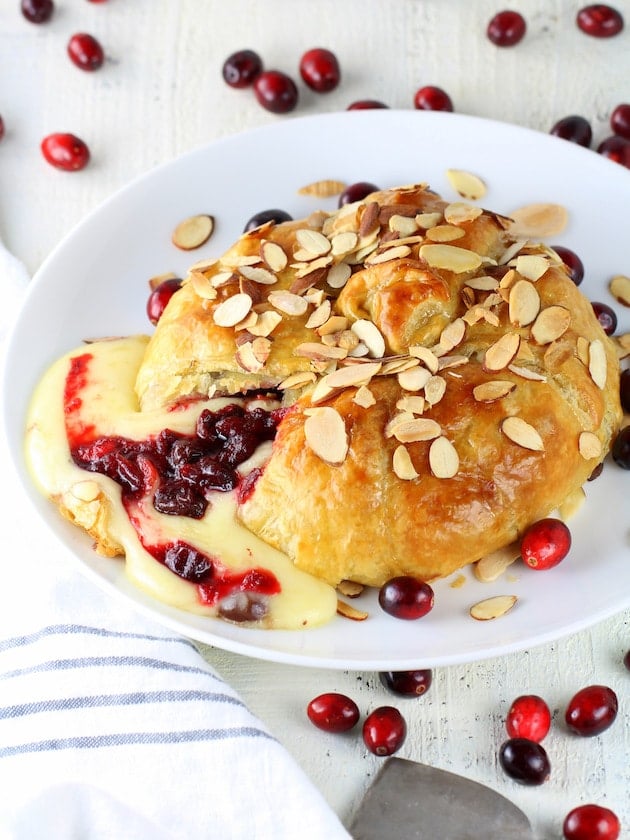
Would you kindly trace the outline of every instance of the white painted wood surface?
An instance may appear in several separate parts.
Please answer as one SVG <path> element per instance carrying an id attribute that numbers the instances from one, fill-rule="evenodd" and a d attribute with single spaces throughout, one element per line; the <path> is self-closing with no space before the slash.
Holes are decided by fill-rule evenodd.
<path id="1" fill-rule="evenodd" d="M 232 51 L 246 47 L 258 50 L 267 64 L 297 75 L 298 58 L 311 46 L 327 46 L 337 53 L 344 73 L 341 88 L 323 97 L 304 91 L 294 116 L 339 110 L 360 98 L 377 98 L 396 108 L 411 108 L 416 88 L 434 83 L 448 90 L 459 112 L 488 117 L 547 131 L 558 118 L 575 113 L 592 121 L 596 143 L 608 135 L 609 113 L 617 103 L 630 101 L 630 2 L 614 0 L 629 24 L 621 35 L 605 42 L 585 37 L 575 26 L 575 14 L 582 4 L 565 0 L 513 0 L 509 7 L 521 10 L 528 20 L 527 38 L 514 49 L 497 49 L 485 39 L 486 22 L 502 5 L 493 0 L 229 0 L 105 0 L 56 0 L 57 11 L 51 23 L 36 27 L 20 17 L 18 0 L 0 0 L 0 109 L 7 131 L 0 145 L 0 237 L 33 273 L 63 236 L 91 210 L 134 177 L 210 140 L 281 119 L 260 109 L 249 91 L 233 91 L 223 84 L 220 71 L 223 60 Z M 541 840 L 560 837 L 563 816 L 577 804 L 594 800 L 615 810 L 630 837 L 630 674 L 622 665 L 623 654 L 630 646 L 630 613 L 626 612 L 572 637 L 528 651 L 477 664 L 436 669 L 431 692 L 419 700 L 400 700 L 385 692 L 375 674 L 320 671 L 272 664 L 208 649 L 207 658 L 286 745 L 345 821 L 379 765 L 355 736 L 329 737 L 309 726 L 303 709 L 322 690 L 339 690 L 355 697 L 364 713 L 386 702 L 400 707 L 409 722 L 409 738 L 400 754 L 466 775 L 502 791 L 526 810 Z M 521 693 L 541 693 L 554 710 L 554 725 L 546 743 L 553 766 L 552 779 L 541 788 L 522 788 L 505 778 L 497 763 L 497 750 L 504 737 L 503 720 L 511 700 Z M 596 739 L 570 737 L 562 722 L 565 705 L 576 689 L 596 681 L 616 689 L 622 706 L 615 726 Z M 39 142 L 52 131 L 72 131 L 89 142 L 94 160 L 84 172 L 68 175 L 54 171 L 40 157 Z M 71 33 L 88 31 L 100 39 L 108 56 L 106 67 L 94 74 L 80 73 L 64 54 Z M 619 500 L 619 516 L 627 515 L 627 500 Z M 260 165 L 282 165 L 269 159 Z"/>

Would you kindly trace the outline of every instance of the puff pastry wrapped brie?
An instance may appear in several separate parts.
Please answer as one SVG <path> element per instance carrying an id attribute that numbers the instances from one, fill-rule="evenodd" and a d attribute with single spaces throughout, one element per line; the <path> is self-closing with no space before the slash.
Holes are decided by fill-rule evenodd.
<path id="1" fill-rule="evenodd" d="M 153 410 L 196 395 L 223 395 L 261 389 L 281 389 L 286 407 L 270 456 L 238 508 L 239 520 L 266 542 L 286 553 L 298 567 L 334 585 L 345 579 L 376 586 L 401 573 L 429 580 L 448 574 L 517 539 L 528 525 L 553 511 L 583 483 L 606 454 L 620 419 L 618 357 L 585 298 L 575 286 L 558 256 L 549 247 L 516 238 L 507 219 L 463 202 L 448 203 L 421 184 L 372 194 L 363 201 L 298 222 L 264 225 L 244 235 L 216 262 L 193 269 L 181 290 L 172 299 L 151 338 L 135 384 L 143 410 Z"/>

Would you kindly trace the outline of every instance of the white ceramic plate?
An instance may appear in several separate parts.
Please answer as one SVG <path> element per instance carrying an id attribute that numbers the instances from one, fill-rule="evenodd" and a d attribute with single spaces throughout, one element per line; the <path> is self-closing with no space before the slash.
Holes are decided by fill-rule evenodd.
<path id="1" fill-rule="evenodd" d="M 87 537 L 62 519 L 32 488 L 21 457 L 25 411 L 33 387 L 50 362 L 88 337 L 126 334 L 150 329 L 144 313 L 149 277 L 169 271 L 182 272 L 197 258 L 220 254 L 240 233 L 249 216 L 268 207 L 282 207 L 297 218 L 321 206 L 332 208 L 336 200 L 298 196 L 298 188 L 320 179 L 367 180 L 383 188 L 423 180 L 447 198 L 457 199 L 445 176 L 449 167 L 477 172 L 489 186 L 483 205 L 506 214 L 527 203 L 551 201 L 569 208 L 570 226 L 550 244 L 565 244 L 580 253 L 588 274 L 581 288 L 591 299 L 613 303 L 606 287 L 611 275 L 630 271 L 627 228 L 630 172 L 592 152 L 560 139 L 521 128 L 455 114 L 379 110 L 290 119 L 198 149 L 132 183 L 84 220 L 49 257 L 34 280 L 10 342 L 3 395 L 8 439 L 34 510 L 92 579 L 171 628 L 208 644 L 255 657 L 295 664 L 346 669 L 405 669 L 478 660 L 529 647 L 584 628 L 630 605 L 628 493 L 630 474 L 608 462 L 601 478 L 587 485 L 588 500 L 571 523 L 574 544 L 569 558 L 550 572 L 534 572 L 517 563 L 500 581 L 483 585 L 467 574 L 464 586 L 452 588 L 453 577 L 437 584 L 435 609 L 419 622 L 398 621 L 380 611 L 373 593 L 360 597 L 371 615 L 364 623 L 338 618 L 323 628 L 300 632 L 251 630 L 173 610 L 149 599 L 126 582 L 121 563 L 94 555 Z M 207 245 L 190 255 L 179 251 L 169 241 L 174 225 L 186 217 L 203 211 L 216 216 L 216 231 Z M 474 601 L 496 594 L 515 594 L 520 599 L 511 613 L 495 621 L 477 622 L 467 614 Z M 630 330 L 630 312 L 617 306 L 620 332 Z"/>

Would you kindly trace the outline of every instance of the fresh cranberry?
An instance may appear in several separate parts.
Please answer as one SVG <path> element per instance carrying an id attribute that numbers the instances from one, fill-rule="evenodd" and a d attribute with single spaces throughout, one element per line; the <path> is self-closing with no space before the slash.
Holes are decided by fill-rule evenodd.
<path id="1" fill-rule="evenodd" d="M 66 171 L 75 171 L 82 170 L 88 164 L 90 157 L 89 149 L 83 140 L 70 133 L 54 133 L 44 138 L 41 144 L 41 150 L 48 163 L 57 168 Z"/>
<path id="2" fill-rule="evenodd" d="M 616 718 L 618 709 L 618 702 L 617 697 L 613 690 L 606 686 L 600 685 L 591 685 L 582 689 L 575 694 L 568 705 L 565 714 L 565 721 L 570 730 L 576 734 L 586 737 L 598 735 L 610 727 Z"/>
<path id="3" fill-rule="evenodd" d="M 21 0 L 21 11 L 24 17 L 32 23 L 39 24 L 47 22 L 52 16 L 54 9 L 54 5 L 53 0 Z"/>
<path id="4" fill-rule="evenodd" d="M 630 139 L 630 104 L 623 103 L 620 104 L 612 111 L 610 119 L 610 125 L 614 134 L 619 135 L 627 139 Z"/>
<path id="5" fill-rule="evenodd" d="M 613 459 L 617 465 L 626 470 L 630 470 L 630 425 L 622 429 L 617 435 L 612 445 L 611 454 Z"/>
<path id="6" fill-rule="evenodd" d="M 577 115 L 572 115 L 559 119 L 553 126 L 550 132 L 553 135 L 585 147 L 590 147 L 592 139 L 592 129 L 590 124 L 584 117 Z"/>
<path id="7" fill-rule="evenodd" d="M 259 73 L 254 82 L 254 91 L 259 104 L 268 111 L 278 114 L 283 114 L 294 110 L 297 105 L 299 96 L 297 87 L 294 81 L 286 74 L 280 71 L 270 70 Z"/>
<path id="8" fill-rule="evenodd" d="M 417 697 L 425 694 L 429 689 L 432 683 L 432 672 L 429 668 L 420 670 L 398 671 L 385 671 L 379 673 L 379 678 L 382 685 L 394 694 L 405 697 Z"/>
<path id="9" fill-rule="evenodd" d="M 434 592 L 428 584 L 411 576 L 399 576 L 391 579 L 381 586 L 378 595 L 378 600 L 382 609 L 389 614 L 399 619 L 408 620 L 416 620 L 426 615 L 433 608 L 434 600 Z"/>
<path id="10" fill-rule="evenodd" d="M 369 714 L 364 722 L 362 734 L 365 745 L 374 754 L 380 756 L 389 756 L 398 751 L 403 744 L 406 737 L 407 728 L 405 719 L 396 707 L 384 706 L 376 709 Z"/>
<path id="11" fill-rule="evenodd" d="M 620 397 L 622 408 L 625 413 L 630 413 L 630 368 L 626 368 L 620 375 Z"/>
<path id="12" fill-rule="evenodd" d="M 378 191 L 379 188 L 375 185 L 369 182 L 355 182 L 344 189 L 344 190 L 340 195 L 338 201 L 338 206 L 341 207 L 347 204 L 362 200 L 372 193 Z"/>
<path id="13" fill-rule="evenodd" d="M 86 33 L 77 33 L 72 36 L 69 41 L 67 47 L 67 51 L 70 58 L 75 65 L 81 69 L 87 71 L 94 71 L 98 69 L 103 65 L 104 59 L 104 52 L 102 47 L 98 40 L 91 35 Z"/>
<path id="14" fill-rule="evenodd" d="M 586 804 L 577 807 L 568 814 L 563 823 L 563 837 L 567 840 L 618 840 L 621 828 L 619 820 L 613 811 L 596 804 Z"/>
<path id="15" fill-rule="evenodd" d="M 164 483 L 155 491 L 153 503 L 157 511 L 166 515 L 179 516 L 185 516 L 197 520 L 203 518 L 208 504 L 207 500 L 201 492 L 184 480 L 173 480 Z"/>
<path id="16" fill-rule="evenodd" d="M 360 714 L 357 704 L 350 698 L 340 693 L 328 692 L 314 698 L 307 704 L 307 715 L 310 721 L 317 727 L 327 732 L 336 733 L 346 732 L 354 727 L 359 720 Z"/>
<path id="17" fill-rule="evenodd" d="M 627 670 L 630 671 L 630 650 L 628 650 L 625 654 L 623 660 L 624 665 Z"/>
<path id="18" fill-rule="evenodd" d="M 510 738 L 525 738 L 532 741 L 539 742 L 545 738 L 549 731 L 551 724 L 551 714 L 548 706 L 542 698 L 536 695 L 522 695 L 514 700 L 509 710 L 506 720 L 506 729 Z"/>
<path id="19" fill-rule="evenodd" d="M 487 36 L 492 43 L 500 47 L 507 47 L 515 45 L 522 40 L 526 32 L 526 22 L 522 15 L 516 11 L 506 10 L 498 13 L 492 17 L 487 26 Z"/>
<path id="20" fill-rule="evenodd" d="M 584 277 L 584 266 L 582 261 L 574 251 L 564 246 L 553 245 L 552 247 L 556 252 L 564 264 L 568 268 L 570 278 L 576 286 L 580 285 Z"/>
<path id="21" fill-rule="evenodd" d="M 418 89 L 414 96 L 414 108 L 421 110 L 446 111 L 451 112 L 454 110 L 452 101 L 449 95 L 441 88 L 434 86 L 425 86 Z"/>
<path id="22" fill-rule="evenodd" d="M 592 4 L 581 9 L 577 14 L 576 21 L 578 28 L 583 32 L 588 35 L 599 38 L 605 38 L 612 37 L 621 32 L 624 26 L 624 21 L 622 15 L 614 8 L 605 4 Z"/>
<path id="23" fill-rule="evenodd" d="M 285 211 L 275 208 L 257 212 L 246 223 L 243 232 L 247 232 L 269 222 L 277 224 L 287 221 L 292 221 L 292 216 Z"/>
<path id="24" fill-rule="evenodd" d="M 379 100 L 369 99 L 362 100 L 358 100 L 347 106 L 347 110 L 359 110 L 382 109 L 387 109 L 390 107 Z"/>
<path id="25" fill-rule="evenodd" d="M 1 141 L 4 136 L 5 132 L 5 130 L 4 122 L 1 116 L 0 117 L 0 139 Z"/>
<path id="26" fill-rule="evenodd" d="M 521 556 L 524 562 L 533 569 L 544 570 L 551 568 L 561 562 L 567 555 L 571 546 L 571 535 L 569 529 L 561 520 L 553 518 L 544 518 L 531 525 L 524 535 L 521 542 Z"/>
<path id="27" fill-rule="evenodd" d="M 341 78 L 340 66 L 334 52 L 324 48 L 313 48 L 302 55 L 299 67 L 301 77 L 307 86 L 318 93 L 330 92 L 337 87 Z"/>
<path id="28" fill-rule="evenodd" d="M 607 158 L 630 169 L 630 140 L 620 135 L 613 135 L 603 140 L 597 148 L 597 152 Z"/>
<path id="29" fill-rule="evenodd" d="M 222 68 L 222 73 L 224 81 L 231 87 L 240 89 L 251 86 L 256 78 L 263 71 L 263 64 L 259 55 L 254 50 L 245 49 L 236 52 L 230 55 L 225 61 Z"/>
<path id="30" fill-rule="evenodd" d="M 617 316 L 614 310 L 607 304 L 599 302 L 592 302 L 593 310 L 600 324 L 608 336 L 613 335 L 617 327 Z"/>
<path id="31" fill-rule="evenodd" d="M 499 761 L 506 774 L 521 784 L 534 786 L 543 784 L 550 776 L 551 769 L 548 756 L 544 748 L 537 742 L 524 738 L 519 737 L 510 739 L 503 743 L 499 752 Z"/>
<path id="32" fill-rule="evenodd" d="M 168 303 L 174 294 L 181 288 L 182 282 L 180 278 L 170 278 L 160 283 L 150 294 L 146 306 L 147 315 L 150 322 L 155 326 L 161 317 Z"/>

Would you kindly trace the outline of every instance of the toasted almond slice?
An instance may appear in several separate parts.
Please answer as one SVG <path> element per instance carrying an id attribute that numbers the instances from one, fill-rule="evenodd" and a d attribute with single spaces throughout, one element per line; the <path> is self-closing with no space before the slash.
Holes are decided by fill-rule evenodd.
<path id="1" fill-rule="evenodd" d="M 390 419 L 386 425 L 384 431 L 385 438 L 390 438 L 394 436 L 394 430 L 399 424 L 410 422 L 416 419 L 414 415 L 408 411 L 402 411 Z"/>
<path id="2" fill-rule="evenodd" d="M 306 328 L 315 329 L 322 326 L 329 318 L 331 314 L 331 309 L 332 305 L 330 299 L 325 299 L 311 314 L 306 323 Z"/>
<path id="3" fill-rule="evenodd" d="M 375 265 L 384 263 L 395 259 L 399 259 L 411 254 L 411 248 L 407 245 L 398 245 L 370 255 L 365 260 L 365 265 Z"/>
<path id="4" fill-rule="evenodd" d="M 198 296 L 205 300 L 214 300 L 217 296 L 217 291 L 208 277 L 200 271 L 191 271 L 189 274 L 189 279 L 193 289 Z"/>
<path id="5" fill-rule="evenodd" d="M 535 342 L 540 345 L 549 344 L 562 336 L 568 328 L 571 322 L 571 315 L 568 309 L 559 305 L 552 305 L 541 310 L 531 328 L 531 334 Z"/>
<path id="6" fill-rule="evenodd" d="M 164 282 L 168 280 L 175 280 L 179 279 L 178 275 L 172 272 L 169 272 L 151 277 L 148 282 L 150 290 L 153 291 L 160 285 Z M 191 266 L 189 269 L 189 275 L 195 269 Z"/>
<path id="7" fill-rule="evenodd" d="M 454 225 L 458 225 L 467 222 L 473 221 L 483 213 L 482 209 L 476 206 L 463 202 L 453 202 L 446 207 L 444 211 L 444 218 L 447 223 Z"/>
<path id="8" fill-rule="evenodd" d="M 368 408 L 376 404 L 376 400 L 371 390 L 366 385 L 361 385 L 357 390 L 353 398 L 353 402 L 363 408 Z"/>
<path id="9" fill-rule="evenodd" d="M 353 272 L 349 264 L 342 262 L 331 266 L 326 277 L 326 281 L 331 288 L 338 289 L 343 288 Z"/>
<path id="10" fill-rule="evenodd" d="M 432 419 L 419 417 L 414 417 L 413 419 L 396 424 L 393 429 L 393 435 L 400 443 L 406 443 L 433 440 L 441 434 L 441 429 L 439 424 Z"/>
<path id="11" fill-rule="evenodd" d="M 523 254 L 516 257 L 515 264 L 516 271 L 523 277 L 534 282 L 541 278 L 550 267 L 550 262 L 547 256 L 539 254 Z"/>
<path id="12" fill-rule="evenodd" d="M 259 313 L 255 323 L 246 327 L 252 335 L 257 336 L 265 337 L 269 336 L 282 321 L 282 317 L 279 312 L 270 310 Z"/>
<path id="13" fill-rule="evenodd" d="M 593 381 L 597 387 L 603 390 L 606 384 L 607 378 L 607 363 L 604 345 L 600 339 L 595 339 L 589 343 L 589 361 L 588 365 L 590 374 Z"/>
<path id="14" fill-rule="evenodd" d="M 600 459 L 602 455 L 602 445 L 597 435 L 592 432 L 584 431 L 579 436 L 578 445 L 580 453 L 584 459 L 589 460 L 595 458 Z"/>
<path id="15" fill-rule="evenodd" d="M 517 596 L 511 595 L 499 595 L 478 602 L 471 607 L 469 611 L 470 616 L 476 620 L 482 621 L 495 619 L 504 615 L 512 609 L 517 602 Z"/>
<path id="16" fill-rule="evenodd" d="M 78 500 L 86 503 L 95 501 L 100 495 L 100 490 L 97 482 L 93 480 L 83 480 L 74 483 L 70 488 L 70 491 L 73 497 Z"/>
<path id="17" fill-rule="evenodd" d="M 215 289 L 221 288 L 237 279 L 233 271 L 229 270 L 217 272 L 209 278 L 212 285 Z"/>
<path id="18" fill-rule="evenodd" d="M 492 380 L 479 384 L 473 388 L 473 397 L 477 402 L 490 403 L 503 398 L 513 391 L 516 387 L 515 383 L 509 380 Z"/>
<path id="19" fill-rule="evenodd" d="M 401 388 L 407 391 L 416 392 L 424 388 L 426 384 L 432 376 L 431 371 L 423 367 L 417 366 L 406 370 L 400 371 L 397 375 L 398 382 Z"/>
<path id="20" fill-rule="evenodd" d="M 507 438 L 521 447 L 534 451 L 544 451 L 544 444 L 541 437 L 534 427 L 518 416 L 511 416 L 504 419 L 501 425 L 501 430 Z"/>
<path id="21" fill-rule="evenodd" d="M 510 332 L 503 335 L 495 342 L 487 348 L 484 358 L 483 366 L 485 370 L 492 372 L 496 372 L 504 369 L 512 362 L 518 351 L 520 343 L 520 336 L 514 332 Z"/>
<path id="22" fill-rule="evenodd" d="M 311 257 L 319 257 L 328 254 L 331 249 L 331 242 L 324 234 L 312 229 L 298 229 L 295 235 L 298 243 L 304 251 L 306 251 Z"/>
<path id="23" fill-rule="evenodd" d="M 253 301 L 249 295 L 242 293 L 238 293 L 226 299 L 215 308 L 213 315 L 213 320 L 217 326 L 226 327 L 230 327 L 234 326 L 244 319 L 249 312 Z"/>
<path id="24" fill-rule="evenodd" d="M 420 257 L 425 260 L 429 266 L 457 273 L 463 273 L 478 269 L 482 264 L 482 258 L 474 251 L 447 244 L 429 244 L 420 246 L 419 253 Z"/>
<path id="25" fill-rule="evenodd" d="M 414 467 L 407 449 L 401 443 L 395 450 L 393 454 L 392 465 L 393 470 L 396 476 L 402 480 L 413 480 L 419 476 Z"/>
<path id="26" fill-rule="evenodd" d="M 272 241 L 264 241 L 261 246 L 261 257 L 271 271 L 276 273 L 285 269 L 288 263 L 288 259 L 286 254 L 282 247 L 277 243 Z"/>
<path id="27" fill-rule="evenodd" d="M 512 221 L 510 228 L 512 232 L 525 237 L 535 239 L 558 235 L 564 231 L 568 223 L 568 213 L 565 207 L 551 203 L 533 203 L 515 210 L 509 214 Z"/>
<path id="28" fill-rule="evenodd" d="M 264 361 L 260 360 L 254 351 L 252 342 L 246 342 L 238 347 L 235 353 L 235 359 L 241 368 L 249 372 L 260 372 L 264 366 Z"/>
<path id="29" fill-rule="evenodd" d="M 485 184 L 481 178 L 474 174 L 465 170 L 453 169 L 449 169 L 445 172 L 452 187 L 464 198 L 471 200 L 477 200 L 483 197 L 486 193 L 487 189 Z"/>
<path id="30" fill-rule="evenodd" d="M 265 364 L 269 357 L 271 349 L 271 341 L 266 337 L 262 336 L 258 336 L 251 342 L 252 350 L 257 360 L 263 365 Z"/>
<path id="31" fill-rule="evenodd" d="M 296 280 L 302 279 L 314 274 L 320 270 L 318 269 L 325 269 L 330 265 L 333 259 L 332 254 L 328 254 L 308 262 L 292 264 L 292 267 L 295 268 L 295 276 Z M 318 276 L 313 282 L 318 282 Z M 296 291 L 296 289 L 292 287 L 291 291 Z"/>
<path id="32" fill-rule="evenodd" d="M 242 266 L 251 266 L 259 264 L 261 262 L 261 258 L 259 254 L 230 254 L 224 256 L 221 261 L 222 265 L 230 269 L 240 268 Z"/>
<path id="33" fill-rule="evenodd" d="M 327 384 L 334 388 L 342 388 L 354 386 L 366 385 L 370 380 L 374 376 L 379 372 L 381 366 L 380 362 L 367 363 L 354 363 L 338 369 L 326 377 Z"/>
<path id="34" fill-rule="evenodd" d="M 511 323 L 517 327 L 522 327 L 531 324 L 536 318 L 540 310 L 540 297 L 533 283 L 525 279 L 514 282 L 509 291 L 509 318 Z"/>
<path id="35" fill-rule="evenodd" d="M 623 305 L 630 306 L 630 277 L 620 274 L 614 276 L 610 281 L 609 286 L 609 290 L 612 296 Z"/>
<path id="36" fill-rule="evenodd" d="M 298 191 L 298 195 L 308 195 L 321 198 L 331 197 L 342 193 L 346 187 L 345 183 L 341 181 L 332 179 L 323 179 L 308 184 L 302 187 Z"/>
<path id="37" fill-rule="evenodd" d="M 441 349 L 447 352 L 459 345 L 465 336 L 466 324 L 462 318 L 456 318 L 441 331 L 439 342 Z"/>
<path id="38" fill-rule="evenodd" d="M 441 222 L 444 217 L 442 213 L 438 212 L 428 212 L 424 213 L 420 213 L 415 215 L 415 221 L 420 229 L 427 230 Z"/>
<path id="39" fill-rule="evenodd" d="M 429 462 L 432 473 L 436 478 L 445 479 L 455 477 L 459 468 L 459 456 L 453 444 L 444 436 L 440 436 L 431 443 L 429 450 Z"/>
<path id="40" fill-rule="evenodd" d="M 469 361 L 469 357 L 465 355 L 455 355 L 454 354 L 441 356 L 438 360 L 438 371 L 440 372 L 467 364 Z"/>
<path id="41" fill-rule="evenodd" d="M 410 236 L 416 233 L 418 229 L 418 224 L 415 218 L 401 215 L 399 214 L 394 214 L 389 218 L 388 225 L 390 231 L 403 236 Z"/>
<path id="42" fill-rule="evenodd" d="M 365 620 L 369 617 L 369 613 L 365 611 L 356 609 L 356 608 L 338 598 L 337 603 L 337 613 L 346 618 L 356 621 L 361 621 Z"/>
<path id="43" fill-rule="evenodd" d="M 449 224 L 444 224 L 442 225 L 436 225 L 427 232 L 426 237 L 429 241 L 437 243 L 452 242 L 465 236 L 465 231 L 460 227 Z"/>
<path id="44" fill-rule="evenodd" d="M 346 597 L 353 599 L 361 595 L 366 587 L 362 584 L 354 581 L 343 579 L 337 586 L 337 590 Z"/>
<path id="45" fill-rule="evenodd" d="M 473 571 L 476 578 L 480 581 L 486 583 L 491 582 L 499 578 L 511 564 L 513 564 L 520 556 L 521 550 L 519 541 L 516 541 L 485 556 L 476 562 L 473 567 Z"/>
<path id="46" fill-rule="evenodd" d="M 308 308 L 308 303 L 303 297 L 285 290 L 271 291 L 268 296 L 268 301 L 275 308 L 288 315 L 293 316 L 300 316 L 305 314 Z"/>
<path id="47" fill-rule="evenodd" d="M 316 332 L 321 336 L 333 335 L 347 329 L 348 325 L 348 321 L 345 316 L 335 315 L 331 315 L 327 320 L 327 321 L 317 328 Z"/>
<path id="48" fill-rule="evenodd" d="M 546 377 L 542 374 L 530 368 L 513 364 L 507 366 L 508 370 L 524 379 L 543 382 L 546 381 Z"/>
<path id="49" fill-rule="evenodd" d="M 436 355 L 428 348 L 421 345 L 413 345 L 409 347 L 409 354 L 413 357 L 418 358 L 426 367 L 431 373 L 437 373 L 439 366 L 439 361 Z"/>
<path id="50" fill-rule="evenodd" d="M 425 400 L 423 396 L 417 396 L 405 396 L 400 398 L 396 403 L 396 407 L 399 411 L 413 414 L 414 415 L 422 415 L 425 409 Z"/>
<path id="51" fill-rule="evenodd" d="M 341 464 L 345 460 L 348 449 L 348 439 L 344 422 L 340 414 L 333 407 L 318 407 L 311 410 L 304 423 L 304 433 L 306 443 L 321 460 L 331 464 Z"/>
<path id="52" fill-rule="evenodd" d="M 302 372 L 298 372 L 290 375 L 280 382 L 277 387 L 281 390 L 285 390 L 298 389 L 315 382 L 316 378 L 315 374 L 311 372 L 306 371 Z"/>
<path id="53" fill-rule="evenodd" d="M 498 265 L 507 265 L 523 248 L 527 244 L 528 240 L 524 238 L 519 238 L 508 246 L 498 260 Z"/>
<path id="54" fill-rule="evenodd" d="M 204 244 L 210 237 L 214 228 L 214 221 L 213 217 L 207 214 L 199 214 L 190 217 L 184 220 L 177 225 L 172 235 L 172 241 L 175 246 L 182 250 L 193 250 Z"/>
<path id="55" fill-rule="evenodd" d="M 346 349 L 333 346 L 327 346 L 321 343 L 313 342 L 305 342 L 295 347 L 294 354 L 301 357 L 312 359 L 318 361 L 339 360 L 345 358 L 348 354 Z"/>
<path id="56" fill-rule="evenodd" d="M 349 253 L 353 251 L 357 247 L 359 239 L 358 234 L 353 231 L 345 231 L 334 235 L 331 239 L 331 243 L 332 253 L 337 256 Z"/>
<path id="57" fill-rule="evenodd" d="M 495 291 L 499 286 L 499 281 L 495 278 L 487 275 L 483 275 L 478 277 L 474 277 L 466 280 L 466 286 L 472 289 L 480 291 Z"/>
<path id="58" fill-rule="evenodd" d="M 360 342 L 355 333 L 348 329 L 346 329 L 339 332 L 336 337 L 336 342 L 337 346 L 342 347 L 348 350 L 349 354 L 359 346 Z"/>
<path id="59" fill-rule="evenodd" d="M 437 404 L 443 397 L 446 391 L 446 381 L 442 376 L 432 375 L 423 388 L 426 401 L 431 407 Z"/>
<path id="60" fill-rule="evenodd" d="M 352 324 L 351 329 L 357 336 L 369 349 L 369 355 L 373 358 L 382 358 L 385 354 L 385 342 L 383 337 L 377 326 L 373 322 L 366 319 L 359 319 Z"/>
<path id="61" fill-rule="evenodd" d="M 272 285 L 276 283 L 278 278 L 274 273 L 262 267 L 252 266 L 241 266 L 237 269 L 242 276 L 251 281 L 263 285 Z"/>

